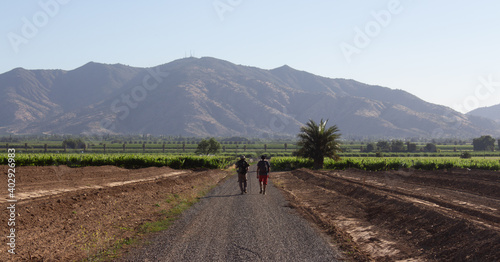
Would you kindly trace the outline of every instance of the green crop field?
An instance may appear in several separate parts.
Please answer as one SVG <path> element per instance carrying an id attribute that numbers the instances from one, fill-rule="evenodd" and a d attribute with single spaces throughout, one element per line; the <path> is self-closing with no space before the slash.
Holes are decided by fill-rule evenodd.
<path id="1" fill-rule="evenodd" d="M 97 166 L 110 165 L 127 168 L 138 168 L 167 166 L 178 169 L 197 168 L 225 168 L 236 161 L 235 156 L 206 156 L 184 155 L 160 154 L 97 154 L 93 153 L 77 154 L 57 154 L 45 153 L 31 154 L 17 153 L 15 158 L 16 166 L 37 166 L 66 165 L 72 167 Z M 376 171 L 385 170 L 398 170 L 402 168 L 410 168 L 426 170 L 432 170 L 452 168 L 463 168 L 493 170 L 500 170 L 500 157 L 476 157 L 469 159 L 463 159 L 455 157 L 346 157 L 336 162 L 329 158 L 325 159 L 324 169 L 339 169 L 356 168 L 364 170 Z M 293 157 L 272 157 L 271 162 L 274 171 L 292 170 L 298 168 L 312 168 L 312 161 L 308 159 Z M 0 165 L 4 165 L 8 164 L 7 154 L 0 156 Z"/>
<path id="2" fill-rule="evenodd" d="M 363 170 L 375 171 L 388 170 L 399 170 L 405 168 L 410 168 L 424 170 L 433 170 L 453 168 L 464 168 L 500 171 L 500 158 L 492 159 L 494 158 L 488 159 L 477 158 L 471 159 L 449 158 L 372 158 L 359 157 L 355 158 L 345 158 L 337 162 L 331 159 L 325 159 L 324 168 L 327 169 L 340 169 L 355 168 Z M 299 168 L 312 168 L 313 164 L 312 160 L 302 158 L 290 157 L 276 157 L 271 159 L 272 171 L 278 171 L 291 170 Z"/>
<path id="3" fill-rule="evenodd" d="M 235 157 L 199 156 L 164 155 L 154 154 L 66 154 L 16 154 L 14 159 L 17 166 L 39 166 L 66 165 L 72 167 L 97 166 L 110 165 L 127 168 L 134 168 L 157 167 L 166 166 L 177 169 L 199 168 L 222 169 L 235 162 Z M 0 165 L 7 165 L 8 161 L 7 154 L 0 156 Z"/>
<path id="4" fill-rule="evenodd" d="M 239 138 L 218 138 L 221 147 L 217 156 L 200 156 L 195 153 L 201 138 L 133 136 L 82 137 L 85 147 L 78 149 L 72 149 L 63 147 L 63 141 L 67 136 L 55 136 L 4 137 L 0 146 L 0 164 L 5 164 L 7 160 L 7 148 L 15 148 L 17 166 L 26 165 L 66 165 L 75 167 L 93 165 L 113 165 L 122 167 L 133 168 L 156 166 L 169 166 L 173 168 L 221 168 L 236 160 L 237 156 L 244 155 L 248 158 L 256 158 L 263 154 L 271 158 L 275 170 L 283 170 L 304 167 L 313 167 L 310 160 L 292 157 L 293 153 L 297 148 L 295 140 L 266 140 Z M 499 170 L 500 151 L 473 151 L 472 141 L 436 141 L 436 152 L 428 152 L 424 150 L 426 144 L 433 141 L 418 141 L 413 143 L 417 146 L 414 152 L 366 152 L 367 144 L 374 144 L 378 142 L 342 141 L 341 146 L 344 151 L 339 153 L 342 160 L 336 163 L 329 159 L 325 159 L 325 168 L 332 169 L 358 168 L 365 170 L 383 170 L 405 168 L 425 169 L 430 170 L 454 167 Z M 472 159 L 460 159 L 462 152 L 468 152 Z"/>

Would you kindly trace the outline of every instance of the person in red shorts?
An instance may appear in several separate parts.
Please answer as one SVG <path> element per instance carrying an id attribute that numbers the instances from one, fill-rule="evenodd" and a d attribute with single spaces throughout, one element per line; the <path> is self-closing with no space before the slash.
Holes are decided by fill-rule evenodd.
<path id="1" fill-rule="evenodd" d="M 258 193 L 262 193 L 264 196 L 266 193 L 266 189 L 268 182 L 269 175 L 270 169 L 270 165 L 268 161 L 266 161 L 266 156 L 262 155 L 260 160 L 257 164 L 257 177 L 259 180 L 260 188 L 260 192 Z"/>

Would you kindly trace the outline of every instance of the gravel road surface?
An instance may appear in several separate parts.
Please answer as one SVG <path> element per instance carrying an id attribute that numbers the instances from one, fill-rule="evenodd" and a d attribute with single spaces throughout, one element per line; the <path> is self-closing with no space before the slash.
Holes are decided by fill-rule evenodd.
<path id="1" fill-rule="evenodd" d="M 198 203 L 184 213 L 182 217 L 174 223 L 170 229 L 161 233 L 149 240 L 151 244 L 139 249 L 134 250 L 122 261 L 271 261 L 334 261 L 341 260 L 341 255 L 325 239 L 292 209 L 291 209 L 278 190 L 270 184 L 266 195 L 259 194 L 259 188 L 254 165 L 248 175 L 249 179 L 248 194 L 240 195 L 236 174 L 213 190 Z"/>

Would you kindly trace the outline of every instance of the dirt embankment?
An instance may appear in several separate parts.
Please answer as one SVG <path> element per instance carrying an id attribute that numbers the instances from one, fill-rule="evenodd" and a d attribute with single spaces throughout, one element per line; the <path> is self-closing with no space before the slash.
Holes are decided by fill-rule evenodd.
<path id="1" fill-rule="evenodd" d="M 19 201 L 16 205 L 16 255 L 7 254 L 7 245 L 2 245 L 2 261 L 76 261 L 91 257 L 100 251 L 125 243 L 135 237 L 145 223 L 157 221 L 164 218 L 166 213 L 181 199 L 193 198 L 201 191 L 209 189 L 230 173 L 219 170 L 192 171 L 188 170 L 174 170 L 166 167 L 129 170 L 111 166 L 99 167 L 71 168 L 61 166 L 57 167 L 17 167 L 16 172 L 16 196 Z M 7 225 L 8 213 L 3 211 L 0 216 L 1 234 L 6 236 L 9 229 Z M 7 166 L 0 166 L 0 173 L 7 174 Z M 6 207 L 6 190 L 1 204 Z M 7 184 L 6 175 L 3 182 Z"/>
<path id="2" fill-rule="evenodd" d="M 336 171 L 314 171 L 303 169 L 290 172 L 282 172 L 274 175 L 276 182 L 287 195 L 291 202 L 332 235 L 343 238 L 340 244 L 357 255 L 356 260 L 392 261 L 396 260 L 423 261 L 433 260 L 446 261 L 498 261 L 500 257 L 500 173 L 492 171 L 468 170 L 426 171 L 408 170 L 381 172 L 367 172 L 358 170 Z"/>

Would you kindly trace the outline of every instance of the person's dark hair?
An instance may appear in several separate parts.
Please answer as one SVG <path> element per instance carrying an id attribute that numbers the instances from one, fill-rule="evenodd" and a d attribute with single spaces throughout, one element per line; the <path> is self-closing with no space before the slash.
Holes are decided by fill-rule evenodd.
<path id="1" fill-rule="evenodd" d="M 267 156 L 263 155 L 261 157 L 262 160 L 266 159 L 266 157 Z"/>

